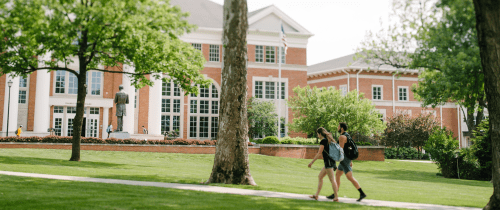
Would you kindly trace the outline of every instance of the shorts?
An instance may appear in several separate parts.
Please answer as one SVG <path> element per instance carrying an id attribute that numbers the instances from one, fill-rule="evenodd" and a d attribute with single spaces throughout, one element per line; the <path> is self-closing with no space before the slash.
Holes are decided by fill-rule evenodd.
<path id="1" fill-rule="evenodd" d="M 352 170 L 351 165 L 350 167 L 351 160 L 345 156 L 344 155 L 344 159 L 340 162 L 338 169 L 342 171 L 346 174 L 349 172 L 353 171 Z"/>
<path id="2" fill-rule="evenodd" d="M 333 168 L 335 170 L 337 169 L 335 161 L 330 159 L 331 158 L 326 158 L 325 160 L 324 158 L 325 169 Z"/>

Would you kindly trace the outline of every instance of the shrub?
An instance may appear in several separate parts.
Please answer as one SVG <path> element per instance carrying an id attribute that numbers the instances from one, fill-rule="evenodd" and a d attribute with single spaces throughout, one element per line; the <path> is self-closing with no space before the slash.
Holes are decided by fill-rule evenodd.
<path id="1" fill-rule="evenodd" d="M 398 148 L 386 148 L 385 151 L 385 158 L 390 159 L 418 159 L 418 150 L 414 148 L 400 147 L 398 152 Z"/>
<path id="2" fill-rule="evenodd" d="M 262 142 L 264 144 L 280 144 L 280 142 L 277 137 L 273 136 L 268 136 L 264 138 Z"/>
<path id="3" fill-rule="evenodd" d="M 483 120 L 477 127 L 473 133 L 475 138 L 471 140 L 473 144 L 471 146 L 472 151 L 478 162 L 481 174 L 479 178 L 481 180 L 492 180 L 492 154 L 491 137 L 489 133 L 489 120 Z"/>
<path id="4" fill-rule="evenodd" d="M 435 131 L 429 138 L 424 148 L 430 155 L 432 159 L 436 162 L 444 177 L 449 178 L 454 178 L 458 177 L 456 171 L 457 173 L 457 164 L 455 154 L 459 152 L 457 151 L 458 145 L 458 141 L 453 137 L 453 133 L 445 128 L 441 129 L 435 129 Z"/>
<path id="5" fill-rule="evenodd" d="M 361 146 L 372 146 L 372 143 L 368 142 L 356 142 L 356 145 Z"/>

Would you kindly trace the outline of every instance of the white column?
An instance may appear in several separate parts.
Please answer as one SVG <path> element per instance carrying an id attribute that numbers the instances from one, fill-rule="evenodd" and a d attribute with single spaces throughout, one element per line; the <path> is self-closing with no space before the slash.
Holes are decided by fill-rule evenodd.
<path id="1" fill-rule="evenodd" d="M 155 79 L 152 74 L 150 79 L 154 82 L 154 86 L 150 87 L 149 95 L 149 99 L 148 126 L 148 134 L 153 135 L 161 135 L 161 114 L 162 92 L 162 83 L 161 76 L 160 74 L 160 79 Z"/>
<path id="2" fill-rule="evenodd" d="M 50 91 L 50 75 L 47 70 L 37 70 L 36 85 L 35 105 L 34 116 L 34 122 L 33 133 L 47 133 L 48 128 L 52 126 L 49 125 L 50 119 L 49 93 Z"/>
<path id="3" fill-rule="evenodd" d="M 103 118 L 102 127 L 103 125 L 102 134 L 102 139 L 106 139 L 108 134 L 106 131 L 106 130 L 108 126 L 109 112 L 109 108 L 107 107 L 103 107 Z"/>
<path id="4" fill-rule="evenodd" d="M 124 91 L 128 94 L 129 100 L 129 104 L 126 105 L 126 116 L 123 117 L 123 131 L 132 134 L 134 134 L 135 119 L 134 118 L 134 105 L 135 91 L 135 87 L 131 85 L 131 80 L 128 74 L 123 74 L 122 84 L 124 88 Z M 132 67 L 124 64 L 123 68 L 125 72 L 133 72 L 136 70 Z"/>
<path id="5" fill-rule="evenodd" d="M 6 75 L 5 90 L 3 119 L 2 130 L 2 136 L 5 136 L 7 129 L 7 118 L 9 107 L 9 91 L 8 82 L 10 79 L 13 83 L 10 89 L 10 103 L 9 126 L 9 136 L 14 136 L 15 134 L 15 130 L 17 129 L 18 111 L 19 84 L 19 77 L 12 78 L 10 73 Z M 22 129 L 25 130 L 26 128 Z"/>

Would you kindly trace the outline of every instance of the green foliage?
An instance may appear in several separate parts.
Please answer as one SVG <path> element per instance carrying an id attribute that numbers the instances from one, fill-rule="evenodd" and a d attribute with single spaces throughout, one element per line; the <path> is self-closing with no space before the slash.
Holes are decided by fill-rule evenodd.
<path id="1" fill-rule="evenodd" d="M 456 177 L 456 160 L 455 156 L 458 148 L 458 140 L 453 137 L 453 133 L 445 128 L 441 129 L 435 129 L 435 132 L 431 135 L 424 148 L 426 152 L 430 154 L 432 160 L 436 162 L 444 177 L 450 178 L 452 177 Z"/>
<path id="2" fill-rule="evenodd" d="M 417 149 L 410 147 L 402 147 L 400 148 L 385 148 L 385 158 L 388 159 L 418 159 L 429 160 L 429 155 L 427 154 L 425 154 L 419 158 L 419 152 Z"/>
<path id="3" fill-rule="evenodd" d="M 363 146 L 372 146 L 373 144 L 369 142 L 356 142 L 356 145 Z"/>
<path id="4" fill-rule="evenodd" d="M 280 139 L 281 140 L 281 144 L 289 144 L 306 145 L 317 145 L 316 140 L 316 138 L 306 138 L 298 137 L 292 138 L 287 136 Z"/>
<path id="5" fill-rule="evenodd" d="M 307 86 L 303 88 L 297 87 L 293 89 L 295 96 L 288 98 L 288 104 L 293 113 L 293 122 L 289 124 L 289 129 L 293 131 L 306 133 L 310 135 L 315 135 L 316 129 L 322 127 L 335 134 L 339 123 L 346 122 L 349 127 L 349 131 L 359 132 L 366 135 L 382 132 L 385 127 L 384 123 L 379 120 L 379 115 L 371 101 L 367 99 L 363 99 L 363 94 L 358 95 L 357 91 L 350 91 L 346 96 L 342 96 L 340 90 L 322 88 L 322 89 Z"/>
<path id="6" fill-rule="evenodd" d="M 490 132 L 489 125 L 489 120 L 483 120 L 481 124 L 479 124 L 475 131 L 472 132 L 475 138 L 471 139 L 472 144 L 470 148 L 471 148 L 473 154 L 477 159 L 480 168 L 480 172 L 481 176 L 480 179 L 485 180 L 491 180 L 492 176 L 492 145 Z"/>
<path id="7" fill-rule="evenodd" d="M 264 138 L 262 142 L 264 144 L 281 144 L 277 137 L 275 136 L 268 136 Z"/>
<path id="8" fill-rule="evenodd" d="M 269 101 L 264 101 L 258 100 L 253 97 L 248 100 L 247 114 L 249 125 L 249 136 L 255 136 L 262 135 L 269 136 L 276 135 L 277 131 L 277 120 L 278 118 L 275 110 L 275 106 L 273 102 Z"/>

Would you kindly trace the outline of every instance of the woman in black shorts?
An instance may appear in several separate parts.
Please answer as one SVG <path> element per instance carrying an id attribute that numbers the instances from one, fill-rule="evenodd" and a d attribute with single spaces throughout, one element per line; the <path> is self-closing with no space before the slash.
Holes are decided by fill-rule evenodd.
<path id="1" fill-rule="evenodd" d="M 331 134 L 327 132 L 325 128 L 319 127 L 317 131 L 318 138 L 322 139 L 320 143 L 320 147 L 318 152 L 312 161 L 308 166 L 310 168 L 317 159 L 322 155 L 324 160 L 325 167 L 323 167 L 318 176 L 319 180 L 318 187 L 316 194 L 309 197 L 318 200 L 318 197 L 323 185 L 323 179 L 327 174 L 332 186 L 334 193 L 333 201 L 338 202 L 338 190 L 336 182 L 334 178 L 333 172 L 336 168 L 335 161 L 329 157 L 327 153 L 329 150 L 329 145 L 331 142 L 335 142 Z"/>

